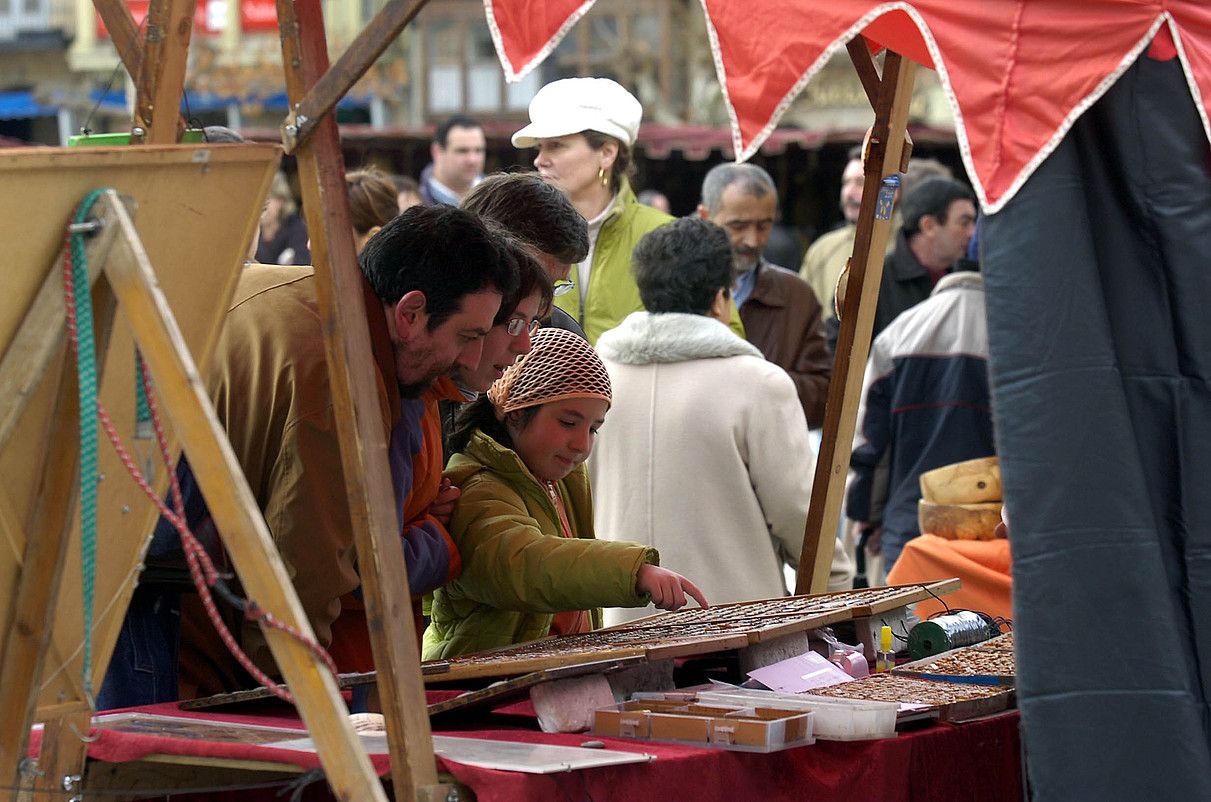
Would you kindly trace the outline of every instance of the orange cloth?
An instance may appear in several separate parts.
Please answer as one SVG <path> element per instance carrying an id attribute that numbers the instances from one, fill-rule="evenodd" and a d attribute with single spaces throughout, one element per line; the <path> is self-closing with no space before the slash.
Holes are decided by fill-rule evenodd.
<path id="1" fill-rule="evenodd" d="M 907 542 L 887 579 L 887 584 L 909 584 L 958 577 L 962 583 L 961 589 L 944 597 L 948 607 L 974 610 L 1009 619 L 1013 617 L 1011 594 L 1012 586 L 1010 547 L 1008 539 L 996 539 L 987 541 L 949 540 L 930 534 L 924 534 Z M 946 610 L 942 604 L 931 599 L 916 605 L 916 613 L 922 619 Z"/>
<path id="2" fill-rule="evenodd" d="M 405 500 L 404 509 L 405 528 L 424 519 L 430 506 L 436 499 L 442 479 L 443 466 L 443 436 L 439 404 L 441 400 L 465 401 L 464 397 L 451 378 L 441 377 L 423 394 L 424 410 L 421 420 L 423 447 L 413 458 L 414 484 Z M 366 672 L 374 670 L 374 665 L 363 600 L 353 593 L 343 595 L 341 612 L 333 625 L 333 641 L 329 651 L 341 672 Z M 424 618 L 420 597 L 413 597 L 412 610 L 418 645 L 424 632 Z M 447 583 L 461 574 L 461 562 L 456 548 L 451 545 L 452 557 Z"/>

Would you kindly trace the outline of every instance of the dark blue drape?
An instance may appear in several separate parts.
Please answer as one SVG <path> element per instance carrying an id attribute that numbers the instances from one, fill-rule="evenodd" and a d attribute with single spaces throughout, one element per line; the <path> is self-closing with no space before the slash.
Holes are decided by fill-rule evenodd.
<path id="1" fill-rule="evenodd" d="M 985 221 L 982 230 L 995 420 L 1011 527 L 1020 701 L 1031 782 L 1039 800 L 1211 799 L 1211 762 L 1207 700 L 1211 677 L 1211 186 L 1207 138 L 1180 64 L 1141 58 L 1080 120 L 1009 205 Z"/>

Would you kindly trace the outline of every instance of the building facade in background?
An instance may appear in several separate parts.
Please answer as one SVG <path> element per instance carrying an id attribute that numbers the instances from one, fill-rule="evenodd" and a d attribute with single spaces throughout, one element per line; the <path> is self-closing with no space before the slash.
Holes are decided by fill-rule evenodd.
<path id="1" fill-rule="evenodd" d="M 675 215 L 693 211 L 702 177 L 713 164 L 731 157 L 731 135 L 698 0 L 615 0 L 594 5 L 539 68 L 517 84 L 505 82 L 479 0 L 432 0 L 337 107 L 348 164 L 374 163 L 389 171 L 416 176 L 428 160 L 428 144 L 434 122 L 461 113 L 483 122 L 488 138 L 488 171 L 529 166 L 530 155 L 512 149 L 507 137 L 525 121 L 529 101 L 543 84 L 559 78 L 588 75 L 613 78 L 632 90 L 644 105 L 644 124 L 637 147 L 637 189 L 655 187 L 670 197 Z M 126 130 L 133 87 L 90 0 L 0 0 L 0 137 L 40 144 L 59 144 L 83 127 L 99 132 Z M 287 111 L 274 0 L 197 0 L 187 81 L 188 117 L 201 125 L 223 123 L 257 139 L 274 140 Z M 756 158 L 778 183 L 782 218 L 796 227 L 801 239 L 811 239 L 840 219 L 834 183 L 847 150 L 873 122 L 873 113 L 847 56 L 842 52 L 811 81 Z M 934 156 L 961 170 L 949 107 L 932 71 L 920 70 L 909 114 L 917 155 Z M 324 0 L 325 20 L 331 58 L 336 59 L 383 4 L 383 0 Z M 126 0 L 137 22 L 145 18 L 150 0 Z"/>

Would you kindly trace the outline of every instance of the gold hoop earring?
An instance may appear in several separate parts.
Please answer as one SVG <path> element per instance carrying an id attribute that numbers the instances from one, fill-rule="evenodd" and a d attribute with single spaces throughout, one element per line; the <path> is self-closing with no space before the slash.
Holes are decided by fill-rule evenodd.
<path id="1" fill-rule="evenodd" d="M 599 167 L 598 178 L 604 188 L 608 188 L 608 178 L 604 170 L 604 167 Z"/>

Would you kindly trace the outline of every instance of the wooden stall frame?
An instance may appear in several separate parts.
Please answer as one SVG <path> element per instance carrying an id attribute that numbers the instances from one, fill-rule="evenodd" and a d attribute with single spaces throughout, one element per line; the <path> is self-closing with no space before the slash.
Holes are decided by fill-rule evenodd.
<path id="1" fill-rule="evenodd" d="M 314 637 L 273 541 L 204 389 L 204 385 L 126 209 L 112 189 L 101 196 L 95 209 L 103 231 L 89 250 L 102 264 L 92 265 L 97 312 L 99 354 L 103 354 L 115 310 L 122 311 L 163 399 L 163 403 L 221 531 L 241 533 L 226 544 L 247 591 L 269 612 L 307 637 Z M 49 630 L 75 508 L 79 431 L 73 359 L 64 359 L 51 430 L 51 445 L 31 522 L 18 583 L 13 631 L 5 640 L 0 672 L 7 690 L 0 698 L 0 760 L 7 783 L 20 785 L 29 730 L 34 716 L 41 668 L 49 643 Z M 387 799 L 373 767 L 352 726 L 332 675 L 306 644 L 272 627 L 266 630 L 268 641 L 317 744 L 317 751 L 333 788 L 341 799 Z M 72 791 L 80 779 L 90 709 L 87 698 L 46 715 L 38 777 L 30 784 L 36 793 Z M 19 330 L 17 341 L 50 316 L 45 303 L 35 303 Z M 48 369 L 55 352 L 43 346 L 39 365 Z M 45 340 L 63 340 L 61 329 L 53 326 L 42 335 Z M 18 392 L 5 389 L 5 400 L 22 401 Z M 5 364 L 27 352 L 5 353 Z"/>
<path id="2" fill-rule="evenodd" d="M 288 92 L 294 109 L 321 79 L 325 79 L 314 116 L 300 120 L 319 135 L 298 153 L 306 217 L 313 239 L 313 255 L 336 415 L 373 647 L 387 726 L 394 790 L 397 798 L 444 799 L 449 789 L 438 782 L 420 672 L 416 635 L 409 609 L 410 599 L 386 459 L 386 434 L 378 423 L 371 355 L 391 357 L 381 305 L 365 285 L 356 264 L 335 118 L 329 113 L 339 98 L 366 70 L 428 0 L 390 0 L 330 72 L 319 0 L 278 1 L 278 11 Z M 97 10 L 111 31 L 121 60 L 139 87 L 131 141 L 164 141 L 168 128 L 163 111 L 179 107 L 189 39 L 189 21 L 195 0 L 153 0 L 146 33 L 141 37 L 128 8 L 118 0 L 93 0 Z M 293 152 L 297 144 L 290 138 L 286 147 Z"/>
<path id="3" fill-rule="evenodd" d="M 823 593 L 827 588 L 851 454 L 862 385 L 870 344 L 886 245 L 891 229 L 891 213 L 876 215 L 876 205 L 884 179 L 903 171 L 912 147 L 906 136 L 906 124 L 917 64 L 888 50 L 880 76 L 864 41 L 859 35 L 849 42 L 849 53 L 877 116 L 863 156 L 865 176 L 863 194 L 843 306 L 835 359 L 827 399 L 821 446 L 818 454 L 794 593 Z"/>
<path id="4" fill-rule="evenodd" d="M 439 784 L 420 668 L 420 655 L 393 491 L 375 379 L 375 362 L 394 365 L 383 303 L 372 293 L 357 264 L 336 116 L 328 112 L 315 121 L 315 134 L 295 151 L 311 245 L 331 389 L 367 621 L 376 668 L 379 699 L 385 719 L 393 787 L 398 799 L 445 799 L 450 789 Z M 277 6 L 287 92 L 293 107 L 329 72 L 321 0 L 277 0 Z"/>
<path id="5" fill-rule="evenodd" d="M 409 599 L 398 537 L 398 524 L 385 487 L 385 436 L 374 427 L 373 405 L 362 390 L 371 385 L 371 337 L 365 326 L 382 314 L 364 288 L 355 264 L 343 185 L 336 191 L 343 167 L 332 107 L 417 13 L 426 0 L 390 0 L 332 69 L 328 68 L 320 0 L 277 0 L 291 112 L 281 126 L 286 152 L 298 152 L 308 226 L 314 232 L 331 232 L 314 244 L 315 266 L 325 318 L 326 344 L 342 447 L 359 555 L 363 568 L 372 641 L 380 671 L 396 794 L 402 798 L 441 798 L 445 787 L 437 785 L 428 722 L 416 703 L 423 692 L 411 617 L 397 614 Z M 867 353 L 889 221 L 875 219 L 875 202 L 881 182 L 907 159 L 905 124 L 916 65 L 889 51 L 880 76 L 860 38 L 849 46 L 859 75 L 876 111 L 876 120 L 866 158 L 866 181 L 853 258 L 842 322 L 834 374 L 844 380 L 830 384 L 823 443 L 819 457 L 795 592 L 820 592 L 826 587 Z M 155 74 L 175 86 L 176 57 L 188 44 L 188 34 L 172 43 L 154 43 L 139 35 L 130 13 L 119 0 L 93 0 L 111 32 L 120 56 L 132 77 Z M 172 88 L 147 89 L 140 80 L 140 110 L 152 97 L 150 126 L 135 125 L 156 140 L 163 135 L 164 123 L 156 124 L 154 109 L 175 108 Z M 193 0 L 154 0 L 175 16 Z M 162 54 L 150 52 L 149 44 L 167 44 L 169 70 Z M 380 353 L 384 345 L 381 331 L 373 330 L 373 343 Z"/>

